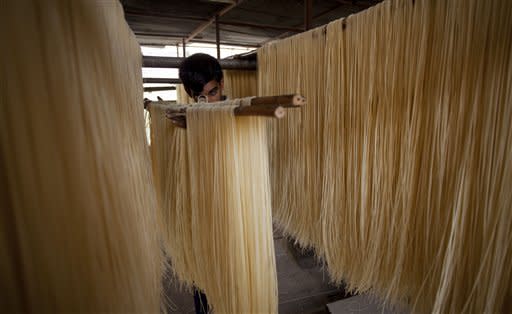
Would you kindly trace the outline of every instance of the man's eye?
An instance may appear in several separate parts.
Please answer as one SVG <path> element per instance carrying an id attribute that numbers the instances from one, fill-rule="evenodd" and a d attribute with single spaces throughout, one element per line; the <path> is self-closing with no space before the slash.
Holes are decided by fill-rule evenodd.
<path id="1" fill-rule="evenodd" d="M 207 94 L 210 96 L 215 96 L 217 94 L 218 88 L 219 87 L 217 87 L 213 89 Z"/>

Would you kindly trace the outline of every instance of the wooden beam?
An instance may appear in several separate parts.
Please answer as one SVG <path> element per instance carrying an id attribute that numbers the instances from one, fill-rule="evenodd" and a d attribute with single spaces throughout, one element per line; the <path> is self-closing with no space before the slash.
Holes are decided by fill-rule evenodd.
<path id="1" fill-rule="evenodd" d="M 164 14 L 157 12 L 142 11 L 126 10 L 125 13 L 126 18 L 129 19 L 132 17 L 140 17 L 146 19 L 157 20 L 159 19 L 163 21 L 175 20 L 194 21 L 199 21 L 204 22 L 208 20 L 207 18 L 195 16 L 186 15 L 170 14 Z"/>
<path id="2" fill-rule="evenodd" d="M 144 92 L 150 92 L 161 91 L 172 90 L 176 90 L 176 86 L 161 86 L 157 87 L 144 87 Z"/>
<path id="3" fill-rule="evenodd" d="M 185 58 L 179 57 L 171 57 L 149 56 L 143 56 L 143 61 L 142 66 L 145 67 L 170 68 L 179 68 L 184 59 Z M 257 62 L 253 60 L 226 59 L 225 59 L 218 60 L 223 69 L 249 70 L 257 70 Z"/>
<path id="4" fill-rule="evenodd" d="M 216 41 L 217 55 L 217 57 L 218 61 L 219 60 L 221 59 L 220 52 L 220 34 L 219 21 L 219 17 L 217 14 L 215 17 Z"/>
<path id="5" fill-rule="evenodd" d="M 234 26 L 249 27 L 261 29 L 265 29 L 280 30 L 289 31 L 298 33 L 303 31 L 303 29 L 299 27 L 278 26 L 265 24 L 253 23 L 242 22 L 224 21 L 219 21 L 219 24 L 222 25 Z"/>
<path id="6" fill-rule="evenodd" d="M 238 5 L 241 1 L 241 0 L 235 3 L 228 5 L 219 11 L 210 18 L 205 22 L 200 24 L 195 30 L 191 32 L 189 36 L 184 39 L 184 42 L 187 43 L 190 41 L 215 21 L 216 16 L 220 17 Z"/>
<path id="7" fill-rule="evenodd" d="M 312 0 L 304 0 L 304 30 L 308 30 L 311 29 L 312 25 Z"/>
<path id="8" fill-rule="evenodd" d="M 369 1 L 365 1 L 347 0 L 336 0 L 336 2 L 337 2 L 344 5 L 351 5 L 362 8 L 367 8 L 376 4 L 376 2 Z"/>
<path id="9" fill-rule="evenodd" d="M 134 32 L 137 37 L 137 39 L 141 45 L 150 45 L 154 44 L 163 45 L 182 45 L 182 41 L 183 35 L 163 33 L 154 33 Z M 259 48 L 260 46 L 259 44 L 249 43 L 231 42 L 227 41 L 221 41 L 221 45 L 228 45 L 233 46 L 255 48 Z M 198 43 L 215 44 L 215 41 L 200 39 L 202 40 L 193 40 L 194 43 Z"/>
<path id="10" fill-rule="evenodd" d="M 306 104 L 306 100 L 302 95 L 296 94 L 258 97 L 250 98 L 250 105 L 242 105 L 235 108 L 234 113 L 235 116 L 264 116 L 277 118 L 279 119 L 285 117 L 285 109 L 301 108 Z M 162 101 L 159 97 L 159 101 L 155 102 L 145 99 L 144 102 L 144 108 L 146 109 L 150 106 L 155 106 L 165 109 L 165 115 L 176 127 L 186 128 L 186 112 L 190 105 L 177 104 L 174 102 L 170 102 Z M 211 103 L 211 106 L 217 106 L 222 105 L 223 102 Z"/>
<path id="11" fill-rule="evenodd" d="M 143 83 L 152 83 L 169 84 L 181 84 L 181 80 L 178 78 L 143 78 Z"/>

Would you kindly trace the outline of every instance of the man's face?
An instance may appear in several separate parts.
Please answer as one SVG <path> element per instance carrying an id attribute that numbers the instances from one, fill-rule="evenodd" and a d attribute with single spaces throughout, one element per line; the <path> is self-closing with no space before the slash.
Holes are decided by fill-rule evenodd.
<path id="1" fill-rule="evenodd" d="M 220 101 L 222 96 L 223 85 L 223 81 L 222 79 L 220 83 L 214 80 L 212 80 L 208 82 L 208 83 L 204 85 L 203 90 L 199 95 L 193 98 L 197 101 L 199 96 L 203 96 L 207 97 L 208 101 L 209 102 L 213 102 Z"/>

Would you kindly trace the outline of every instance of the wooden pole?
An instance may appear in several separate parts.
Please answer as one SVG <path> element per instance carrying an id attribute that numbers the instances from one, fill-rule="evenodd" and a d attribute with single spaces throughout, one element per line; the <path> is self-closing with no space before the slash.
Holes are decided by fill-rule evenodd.
<path id="1" fill-rule="evenodd" d="M 286 112 L 285 109 L 292 108 L 298 108 L 305 105 L 306 101 L 303 96 L 296 94 L 292 94 L 288 95 L 271 96 L 259 97 L 255 97 L 251 99 L 251 105 L 245 106 L 240 106 L 234 109 L 234 116 L 264 116 L 277 118 L 279 119 L 284 117 Z M 145 103 L 145 108 L 148 106 L 161 106 L 165 109 L 166 117 L 170 119 L 173 124 L 179 127 L 186 128 L 186 109 L 193 105 L 184 105 L 160 101 L 156 102 Z M 223 105 L 224 102 L 217 102 L 215 103 L 211 103 L 211 106 L 216 106 Z"/>
<path id="2" fill-rule="evenodd" d="M 209 19 L 203 23 L 200 24 L 188 37 L 184 39 L 184 43 L 186 43 L 190 41 L 200 33 L 205 30 L 208 26 L 214 22 L 216 16 L 222 16 L 233 8 L 237 6 L 241 1 L 235 1 L 237 2 L 227 5 L 226 7 L 219 11 L 213 16 Z"/>
<path id="3" fill-rule="evenodd" d="M 284 107 L 298 106 L 302 106 L 306 104 L 306 99 L 302 96 L 298 94 L 291 94 L 287 95 L 271 96 L 256 97 L 251 100 L 251 106 L 274 104 L 280 105 Z"/>
<path id="4" fill-rule="evenodd" d="M 274 105 L 266 105 L 262 106 L 244 106 L 235 108 L 234 113 L 235 116 L 263 116 L 274 117 L 279 119 L 285 117 L 285 111 L 282 106 Z"/>
<path id="5" fill-rule="evenodd" d="M 217 14 L 215 17 L 215 21 L 216 37 L 216 41 L 217 55 L 217 59 L 219 60 L 221 59 L 220 54 L 220 36 L 219 21 L 219 17 Z"/>
<path id="6" fill-rule="evenodd" d="M 311 29 L 312 25 L 312 0 L 304 0 L 304 30 L 308 30 Z"/>

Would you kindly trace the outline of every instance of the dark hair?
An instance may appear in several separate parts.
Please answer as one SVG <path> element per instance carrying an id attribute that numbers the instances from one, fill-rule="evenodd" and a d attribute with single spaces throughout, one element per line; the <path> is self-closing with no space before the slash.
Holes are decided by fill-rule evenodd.
<path id="1" fill-rule="evenodd" d="M 222 69 L 218 61 L 213 57 L 207 54 L 201 53 L 196 53 L 186 58 L 179 67 L 179 76 L 188 95 L 192 97 L 197 96 L 202 92 L 204 87 L 209 81 L 214 80 L 220 83 L 223 77 Z"/>

